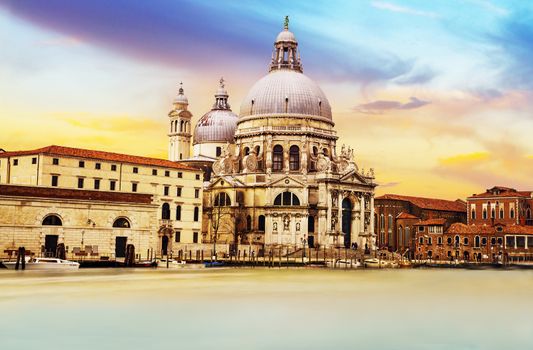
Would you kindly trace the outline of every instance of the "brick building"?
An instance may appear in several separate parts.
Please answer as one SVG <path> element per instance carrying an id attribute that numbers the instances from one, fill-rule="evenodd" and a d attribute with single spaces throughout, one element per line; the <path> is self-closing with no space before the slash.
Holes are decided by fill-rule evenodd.
<path id="1" fill-rule="evenodd" d="M 467 198 L 468 208 L 468 224 L 475 225 L 493 225 L 497 224 L 512 225 L 533 225 L 533 218 L 532 214 L 533 206 L 533 191 L 517 191 L 516 189 L 499 186 L 495 186 L 480 194 L 475 194 Z"/>
<path id="2" fill-rule="evenodd" d="M 406 252 L 407 250 L 414 251 L 415 245 L 414 241 L 416 229 L 423 226 L 415 227 L 415 224 L 425 220 L 436 219 L 444 219 L 443 227 L 447 229 L 452 223 L 459 222 L 466 223 L 466 203 L 460 200 L 452 201 L 440 199 L 418 197 L 389 194 L 375 198 L 375 231 L 377 234 L 378 246 L 382 248 L 386 248 L 392 251 Z"/>

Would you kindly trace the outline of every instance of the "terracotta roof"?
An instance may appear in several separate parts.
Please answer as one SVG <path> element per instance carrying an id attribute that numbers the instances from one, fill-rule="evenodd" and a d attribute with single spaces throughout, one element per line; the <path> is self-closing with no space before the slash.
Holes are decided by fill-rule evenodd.
<path id="1" fill-rule="evenodd" d="M 71 199 L 97 201 L 148 204 L 152 204 L 152 195 L 148 194 L 115 192 L 111 191 L 97 191 L 89 190 L 67 189 L 46 187 L 11 185 L 0 185 L 0 196 L 23 197 L 54 198 L 52 199 Z"/>
<path id="2" fill-rule="evenodd" d="M 398 219 L 420 219 L 416 216 L 408 213 L 402 212 L 395 218 Z"/>
<path id="3" fill-rule="evenodd" d="M 446 232 L 448 234 L 529 234 L 533 235 L 533 226 L 515 225 L 496 225 L 492 226 L 486 225 L 468 225 L 461 223 L 455 223 L 450 226 Z M 497 227 L 501 226 L 504 229 L 501 231 L 497 231 Z"/>
<path id="4" fill-rule="evenodd" d="M 421 226 L 436 225 L 445 225 L 447 220 L 444 218 L 436 218 L 432 219 L 429 219 L 422 221 L 419 222 L 413 225 L 417 226 Z"/>
<path id="5" fill-rule="evenodd" d="M 514 189 L 502 188 L 501 189 L 498 193 L 494 193 L 490 191 L 493 189 L 490 189 L 483 193 L 479 194 L 475 194 L 469 197 L 467 198 L 469 199 L 482 198 L 490 198 L 513 197 L 518 197 L 531 198 L 533 192 L 531 191 L 518 191 Z"/>
<path id="6" fill-rule="evenodd" d="M 17 151 L 0 153 L 0 158 L 39 154 L 73 157 L 86 158 L 115 162 L 119 162 L 142 165 L 163 167 L 184 170 L 200 171 L 199 169 L 168 160 L 162 159 L 131 155 L 109 152 L 68 147 L 53 145 L 33 150 Z"/>
<path id="7" fill-rule="evenodd" d="M 466 212 L 466 203 L 460 200 L 453 201 L 440 199 L 409 196 L 400 195 L 392 194 L 386 194 L 375 199 L 380 200 L 380 199 L 389 200 L 397 200 L 410 202 L 414 205 L 424 209 L 427 209 L 443 211 Z"/>

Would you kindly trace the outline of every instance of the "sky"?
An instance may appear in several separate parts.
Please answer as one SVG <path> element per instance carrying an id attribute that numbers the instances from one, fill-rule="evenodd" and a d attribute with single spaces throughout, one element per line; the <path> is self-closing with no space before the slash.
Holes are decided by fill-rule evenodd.
<path id="1" fill-rule="evenodd" d="M 495 185 L 533 190 L 533 5 L 530 1 L 446 0 L 337 1 L 137 0 L 0 0 L 0 148 L 7 150 L 31 149 L 53 144 L 167 158 L 167 116 L 182 81 L 195 121 L 211 108 L 220 77 L 224 77 L 233 110 L 238 113 L 241 101 L 254 83 L 267 73 L 273 43 L 286 15 L 290 16 L 290 29 L 297 36 L 305 74 L 318 83 L 330 101 L 340 144 L 354 147 L 358 168 L 375 169 L 378 194 L 391 193 L 453 199 L 461 199 Z"/>

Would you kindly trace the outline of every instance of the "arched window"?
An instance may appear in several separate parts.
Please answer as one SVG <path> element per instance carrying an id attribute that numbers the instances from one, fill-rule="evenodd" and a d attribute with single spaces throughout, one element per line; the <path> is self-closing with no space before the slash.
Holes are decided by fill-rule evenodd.
<path id="1" fill-rule="evenodd" d="M 531 208 L 527 208 L 526 213 L 526 219 L 531 219 L 532 217 L 532 215 Z"/>
<path id="2" fill-rule="evenodd" d="M 181 220 L 181 205 L 178 205 L 176 208 L 176 220 L 179 221 Z"/>
<path id="3" fill-rule="evenodd" d="M 502 219 L 504 218 L 504 210 L 502 206 L 499 211 L 499 218 Z"/>
<path id="4" fill-rule="evenodd" d="M 184 122 L 183 119 L 180 123 L 180 132 L 181 132 L 185 131 L 183 130 L 184 126 Z"/>
<path id="5" fill-rule="evenodd" d="M 280 145 L 276 145 L 273 149 L 273 157 L 272 170 L 275 171 L 279 171 L 283 170 L 283 147 Z"/>
<path id="6" fill-rule="evenodd" d="M 276 197 L 274 201 L 274 205 L 293 206 L 298 206 L 300 205 L 300 201 L 298 197 L 294 194 L 292 192 L 286 191 L 282 193 L 281 193 Z"/>
<path id="7" fill-rule="evenodd" d="M 131 226 L 129 220 L 125 218 L 121 217 L 119 218 L 118 218 L 114 221 L 113 226 L 115 228 L 130 228 Z"/>
<path id="8" fill-rule="evenodd" d="M 315 220 L 314 216 L 310 216 L 312 215 L 308 216 L 308 232 L 315 232 Z"/>
<path id="9" fill-rule="evenodd" d="M 388 219 L 388 231 L 391 232 L 392 232 L 393 223 L 393 219 L 392 215 L 389 214 Z"/>
<path id="10" fill-rule="evenodd" d="M 45 217 L 42 222 L 42 225 L 49 226 L 62 226 L 62 221 L 60 217 L 52 214 Z"/>
<path id="11" fill-rule="evenodd" d="M 243 151 L 243 153 L 246 157 L 247 154 L 248 156 L 250 151 L 249 147 L 245 147 Z"/>
<path id="12" fill-rule="evenodd" d="M 487 219 L 487 209 L 485 208 L 483 208 L 482 217 L 483 219 Z"/>
<path id="13" fill-rule="evenodd" d="M 384 230 L 385 224 L 384 214 L 381 214 L 380 217 L 380 226 L 381 230 Z"/>
<path id="14" fill-rule="evenodd" d="M 193 221 L 195 221 L 195 222 L 199 221 L 199 207 L 196 206 L 194 209 L 194 214 Z"/>
<path id="15" fill-rule="evenodd" d="M 480 238 L 479 236 L 475 236 L 474 245 L 475 247 L 479 248 L 480 246 Z"/>
<path id="16" fill-rule="evenodd" d="M 323 148 L 323 152 L 324 156 L 328 157 L 329 156 L 329 152 L 327 148 Z"/>
<path id="17" fill-rule="evenodd" d="M 511 208 L 510 213 L 510 218 L 513 219 L 514 219 L 515 215 L 514 208 Z"/>
<path id="18" fill-rule="evenodd" d="M 264 232 L 265 230 L 265 216 L 263 215 L 259 215 L 258 220 L 258 231 Z"/>
<path id="19" fill-rule="evenodd" d="M 476 213 L 475 209 L 472 209 L 471 212 L 471 217 L 474 221 L 476 218 Z"/>
<path id="20" fill-rule="evenodd" d="M 469 239 L 466 237 L 464 237 L 463 242 L 464 245 L 468 245 L 469 243 Z"/>
<path id="21" fill-rule="evenodd" d="M 215 197 L 214 206 L 229 206 L 231 205 L 231 201 L 229 196 L 228 194 L 224 192 L 219 192 Z"/>
<path id="22" fill-rule="evenodd" d="M 403 230 L 402 226 L 399 226 L 398 229 L 398 244 L 399 246 L 403 246 Z"/>
<path id="23" fill-rule="evenodd" d="M 492 208 L 491 211 L 491 218 L 494 219 L 495 217 L 495 208 Z"/>
<path id="24" fill-rule="evenodd" d="M 248 232 L 252 231 L 252 219 L 250 215 L 249 214 L 246 218 L 246 228 Z"/>
<path id="25" fill-rule="evenodd" d="M 168 203 L 164 203 L 162 206 L 162 219 L 165 220 L 170 220 L 170 205 Z"/>
<path id="26" fill-rule="evenodd" d="M 411 241 L 410 228 L 411 227 L 406 227 L 405 230 L 405 243 L 404 241 L 405 246 L 410 246 Z"/>
<path id="27" fill-rule="evenodd" d="M 460 242 L 460 238 L 457 234 L 454 238 L 455 244 L 457 247 L 459 246 Z"/>
<path id="28" fill-rule="evenodd" d="M 294 145 L 290 147 L 289 152 L 289 167 L 291 171 L 298 171 L 300 168 L 300 154 L 299 147 L 295 145 Z"/>

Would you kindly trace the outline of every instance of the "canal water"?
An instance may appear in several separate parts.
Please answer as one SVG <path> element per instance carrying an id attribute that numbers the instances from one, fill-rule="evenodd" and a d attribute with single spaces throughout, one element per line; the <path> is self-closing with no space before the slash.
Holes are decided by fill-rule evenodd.
<path id="1" fill-rule="evenodd" d="M 298 269 L 215 269 L 192 271 L 133 269 L 83 269 L 77 272 L 57 273 L 0 270 L 0 349 L 100 349 L 329 349 L 533 349 L 533 271 L 407 270 L 357 270 L 353 271 Z"/>

